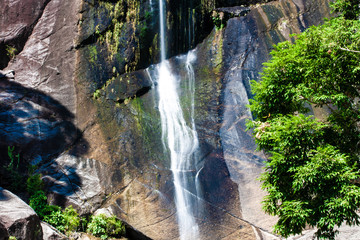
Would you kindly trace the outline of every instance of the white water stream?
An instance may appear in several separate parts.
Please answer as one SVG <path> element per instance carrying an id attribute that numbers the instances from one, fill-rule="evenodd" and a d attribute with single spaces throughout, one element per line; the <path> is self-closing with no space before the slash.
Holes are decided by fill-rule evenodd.
<path id="1" fill-rule="evenodd" d="M 157 67 L 157 87 L 159 99 L 158 105 L 161 119 L 162 133 L 162 141 L 171 158 L 171 170 L 173 174 L 173 178 L 175 191 L 175 200 L 180 237 L 181 240 L 194 240 L 199 239 L 199 230 L 194 215 L 197 199 L 196 195 L 200 194 L 200 190 L 197 183 L 197 179 L 199 171 L 196 167 L 197 160 L 195 154 L 199 144 L 194 119 L 194 104 L 195 82 L 194 71 L 192 65 L 196 58 L 194 51 L 190 51 L 186 56 L 180 58 L 185 67 L 186 76 L 181 79 L 171 71 L 170 61 L 166 60 L 165 31 L 165 21 L 164 17 L 165 13 L 163 0 L 159 0 L 160 20 L 160 36 L 161 62 Z M 181 104 L 179 94 L 180 82 L 186 81 L 182 90 L 182 96 L 186 99 L 186 103 Z M 184 115 L 188 116 L 185 119 Z"/>

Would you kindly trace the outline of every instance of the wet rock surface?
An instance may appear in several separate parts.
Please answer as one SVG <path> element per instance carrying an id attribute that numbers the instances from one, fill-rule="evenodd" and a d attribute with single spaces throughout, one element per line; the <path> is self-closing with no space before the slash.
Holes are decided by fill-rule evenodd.
<path id="1" fill-rule="evenodd" d="M 260 3 L 266 3 L 274 0 L 214 0 L 216 5 L 216 7 L 224 7 L 241 6 L 245 6 L 254 5 Z"/>
<path id="2" fill-rule="evenodd" d="M 0 187 L 0 205 L 1 203 L 0 212 L 0 231 L 5 234 L 0 237 L 10 236 L 14 236 L 18 239 L 29 240 L 43 240 L 43 235 L 39 219 L 34 210 L 19 198 L 15 195 L 8 191 Z"/>

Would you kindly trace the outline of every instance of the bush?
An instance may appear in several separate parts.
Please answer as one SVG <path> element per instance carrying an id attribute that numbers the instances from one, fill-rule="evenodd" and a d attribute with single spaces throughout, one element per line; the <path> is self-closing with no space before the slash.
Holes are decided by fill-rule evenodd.
<path id="1" fill-rule="evenodd" d="M 103 214 L 99 214 L 101 215 L 93 216 L 88 224 L 87 231 L 97 237 L 99 237 L 102 239 L 107 239 L 110 237 L 120 237 L 120 236 L 125 234 L 125 228 L 122 222 L 119 220 L 114 216 L 110 217 L 107 217 Z"/>
<path id="2" fill-rule="evenodd" d="M 48 223 L 53 226 L 60 231 L 64 233 L 68 233 L 71 232 L 76 231 L 80 224 L 80 218 L 76 210 L 71 206 L 68 207 L 63 210 L 58 206 L 52 205 L 48 205 L 47 198 L 43 190 L 37 190 L 30 198 L 29 205 L 33 208 L 40 218 L 42 220 Z"/>
<path id="3" fill-rule="evenodd" d="M 37 213 L 41 220 L 43 220 L 45 216 L 49 214 L 50 209 L 48 204 L 47 203 L 47 198 L 43 190 L 38 190 L 30 197 L 29 202 L 30 207 L 33 208 L 36 213 Z"/>
<path id="4" fill-rule="evenodd" d="M 80 224 L 80 219 L 78 214 L 76 210 L 71 206 L 70 206 L 66 208 L 62 211 L 60 207 L 56 206 L 48 206 L 53 208 L 53 212 L 52 210 L 49 215 L 46 215 L 43 220 L 56 228 L 60 231 L 64 233 L 68 233 L 71 232 L 76 231 Z"/>
<path id="5" fill-rule="evenodd" d="M 114 216 L 110 217 L 107 217 L 103 214 L 96 216 L 90 216 L 90 222 L 88 217 L 84 217 L 80 218 L 76 210 L 71 205 L 63 210 L 58 206 L 47 204 L 47 197 L 43 189 L 43 184 L 40 174 L 33 174 L 34 169 L 30 169 L 29 173 L 30 175 L 26 182 L 26 188 L 30 196 L 29 204 L 38 215 L 40 219 L 50 224 L 61 232 L 69 235 L 71 232 L 80 231 L 86 231 L 102 239 L 107 239 L 110 237 L 119 237 L 125 234 L 125 228 L 122 222 Z"/>
<path id="6" fill-rule="evenodd" d="M 40 174 L 36 174 L 29 176 L 26 182 L 27 183 L 26 186 L 27 191 L 30 195 L 38 191 L 42 191 L 43 189 L 43 182 Z"/>

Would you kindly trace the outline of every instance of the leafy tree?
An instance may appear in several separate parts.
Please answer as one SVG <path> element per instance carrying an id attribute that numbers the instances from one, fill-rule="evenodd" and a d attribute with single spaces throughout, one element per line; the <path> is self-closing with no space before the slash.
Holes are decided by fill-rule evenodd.
<path id="1" fill-rule="evenodd" d="M 327 21 L 323 25 L 311 28 L 296 37 L 294 43 L 284 42 L 277 45 L 271 53 L 273 59 L 265 63 L 260 82 L 252 81 L 252 89 L 255 96 L 251 103 L 250 107 L 256 120 L 248 123 L 248 128 L 254 128 L 254 135 L 259 149 L 266 151 L 269 155 L 265 173 L 261 176 L 262 186 L 268 193 L 263 202 L 263 208 L 267 213 L 278 216 L 279 220 L 275 226 L 275 232 L 285 237 L 302 232 L 306 226 L 317 227 L 317 238 L 334 239 L 337 232 L 335 228 L 343 223 L 350 225 L 359 225 L 359 217 L 356 212 L 360 203 L 359 165 L 360 121 L 359 103 L 360 95 L 360 21 L 344 12 L 343 16 Z M 339 0 L 334 3 L 338 10 L 344 10 L 346 1 Z M 313 116 L 319 110 L 327 112 L 318 119 Z M 358 15 L 358 1 L 354 12 Z"/>

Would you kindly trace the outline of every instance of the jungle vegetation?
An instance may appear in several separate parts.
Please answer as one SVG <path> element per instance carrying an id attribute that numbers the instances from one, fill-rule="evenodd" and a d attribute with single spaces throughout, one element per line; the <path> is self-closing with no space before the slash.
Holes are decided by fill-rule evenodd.
<path id="1" fill-rule="evenodd" d="M 267 213 L 278 216 L 278 221 L 274 228 L 275 232 L 284 237 L 300 233 L 309 226 L 317 229 L 316 237 L 320 239 L 335 239 L 337 228 L 342 224 L 359 225 L 358 211 L 360 202 L 360 157 L 360 110 L 360 9 L 358 0 L 336 0 L 332 5 L 337 17 L 327 20 L 322 25 L 311 27 L 301 34 L 294 36 L 294 42 L 283 42 L 276 45 L 271 53 L 272 58 L 264 64 L 260 82 L 252 81 L 252 90 L 255 95 L 249 104 L 255 121 L 248 121 L 248 127 L 252 129 L 259 150 L 264 150 L 268 156 L 265 172 L 261 175 L 262 187 L 268 194 L 263 201 L 263 208 Z"/>

